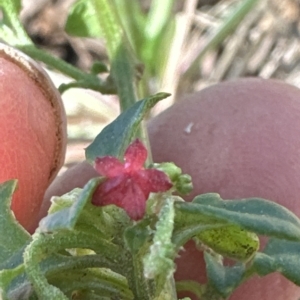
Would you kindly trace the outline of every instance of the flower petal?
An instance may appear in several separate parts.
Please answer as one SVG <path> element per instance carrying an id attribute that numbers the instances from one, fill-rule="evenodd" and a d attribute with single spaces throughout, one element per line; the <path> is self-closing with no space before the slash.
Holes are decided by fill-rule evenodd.
<path id="1" fill-rule="evenodd" d="M 126 211 L 130 218 L 134 220 L 138 220 L 142 219 L 145 213 L 146 205 L 146 201 L 147 199 L 138 184 L 137 185 L 134 181 L 129 185 L 127 185 L 126 192 L 124 195 L 121 207 Z"/>
<path id="2" fill-rule="evenodd" d="M 169 190 L 172 186 L 172 184 L 169 178 L 164 172 L 154 169 L 148 169 L 144 171 L 147 173 L 149 179 L 149 183 L 151 187 L 151 192 L 161 192 Z"/>
<path id="3" fill-rule="evenodd" d="M 104 182 L 99 185 L 93 195 L 92 202 L 94 205 L 101 206 L 112 204 L 116 204 L 116 206 L 118 202 L 120 205 L 124 196 L 123 194 L 125 189 L 126 181 L 126 176 L 118 176 L 120 177 L 115 177 L 111 179 L 108 179 Z"/>
<path id="4" fill-rule="evenodd" d="M 124 166 L 116 157 L 110 156 L 105 156 L 103 157 L 98 157 L 96 158 L 94 167 L 97 172 L 101 175 L 110 178 L 117 176 L 123 173 L 124 171 Z"/>
<path id="5" fill-rule="evenodd" d="M 146 199 L 148 199 L 149 195 L 151 191 L 151 179 L 149 178 L 149 174 L 145 171 L 147 170 L 140 170 L 131 175 L 135 183 L 139 185 L 140 188 L 143 192 Z"/>
<path id="6" fill-rule="evenodd" d="M 125 169 L 126 169 L 131 172 L 133 172 L 139 170 L 144 167 L 143 166 L 147 158 L 148 153 L 146 148 L 139 139 L 137 139 L 132 143 L 130 144 L 126 150 L 124 155 L 125 165 Z"/>
<path id="7" fill-rule="evenodd" d="M 141 219 L 144 215 L 145 211 L 145 205 L 146 199 L 143 192 L 139 186 L 139 185 L 134 182 L 130 176 L 121 177 L 110 179 L 99 185 L 94 194 L 92 199 L 92 203 L 97 206 L 104 206 L 108 205 L 113 204 L 124 209 L 132 220 L 137 220 Z"/>
<path id="8" fill-rule="evenodd" d="M 169 178 L 164 172 L 154 169 L 148 169 L 144 170 L 141 170 L 137 172 L 134 176 L 135 181 L 140 187 L 143 191 L 145 195 L 146 199 L 148 199 L 150 192 L 161 192 L 169 190 L 172 186 L 172 184 Z"/>

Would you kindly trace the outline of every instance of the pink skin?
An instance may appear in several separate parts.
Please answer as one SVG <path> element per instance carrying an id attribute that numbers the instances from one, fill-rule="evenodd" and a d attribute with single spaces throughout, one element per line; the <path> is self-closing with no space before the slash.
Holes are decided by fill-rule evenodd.
<path id="1" fill-rule="evenodd" d="M 157 162 L 169 160 L 174 162 L 193 178 L 195 188 L 192 194 L 188 199 L 192 199 L 194 195 L 210 192 L 217 192 L 225 199 L 236 199 L 256 196 L 272 200 L 285 206 L 300 217 L 300 207 L 297 196 L 300 192 L 300 91 L 296 88 L 277 81 L 267 81 L 259 79 L 244 79 L 236 81 L 219 84 L 192 95 L 188 95 L 185 100 L 163 113 L 152 121 L 149 127 L 150 138 L 153 156 Z M 237 290 L 229 300 L 251 300 L 255 299 L 268 300 L 298 300 L 300 293 L 300 288 L 289 282 L 278 274 L 272 274 L 262 279 L 252 279 Z M 205 275 L 202 255 L 193 250 L 193 246 L 189 246 L 178 261 L 177 279 L 197 279 L 205 282 Z M 189 134 L 185 130 L 189 125 L 191 129 Z M 194 268 L 199 263 L 201 267 Z"/>
<path id="2" fill-rule="evenodd" d="M 277 81 L 247 78 L 240 80 L 218 84 L 195 94 L 186 96 L 184 101 L 180 102 L 151 121 L 149 125 L 149 134 L 152 147 L 152 154 L 156 162 L 173 161 L 193 178 L 195 188 L 193 192 L 186 200 L 191 200 L 195 195 L 210 192 L 218 192 L 225 199 L 235 199 L 255 196 L 272 200 L 285 206 L 300 217 L 300 206 L 297 198 L 300 192 L 300 91 L 296 88 Z M 289 282 L 279 274 L 271 274 L 261 279 L 253 278 L 244 284 L 231 296 L 229 300 L 251 300 L 255 299 L 266 300 L 297 300 L 300 295 L 300 288 Z M 83 186 L 88 179 L 97 174 L 88 163 L 84 162 L 67 171 L 62 177 L 56 179 L 47 191 L 44 203 L 44 215 L 51 195 L 61 194 L 76 186 Z M 194 279 L 205 283 L 205 273 L 203 255 L 198 252 L 190 242 L 177 261 L 176 279 Z"/>
<path id="3" fill-rule="evenodd" d="M 0 163 L 1 167 L 0 176 L 0 183 L 12 179 L 18 179 L 18 189 L 13 196 L 12 208 L 17 219 L 31 233 L 38 224 L 38 214 L 43 198 L 44 192 L 61 166 L 64 159 L 66 135 L 66 126 L 64 112 L 60 96 L 42 69 L 36 65 L 33 61 L 14 49 L 0 43 L 0 128 L 0 154 Z"/>

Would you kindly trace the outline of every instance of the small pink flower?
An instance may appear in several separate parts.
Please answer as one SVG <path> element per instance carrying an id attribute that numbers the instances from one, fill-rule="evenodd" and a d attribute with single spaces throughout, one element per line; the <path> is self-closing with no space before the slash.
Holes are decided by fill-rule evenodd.
<path id="1" fill-rule="evenodd" d="M 131 219 L 138 220 L 144 216 L 146 204 L 146 200 L 148 199 L 150 192 L 161 192 L 169 190 L 172 186 L 172 184 L 167 176 L 164 172 L 154 169 L 144 169 L 143 166 L 147 157 L 147 150 L 140 140 L 136 139 L 133 143 L 129 145 L 124 155 L 124 163 L 121 162 L 116 158 L 112 156 L 97 157 L 95 161 L 95 170 L 101 175 L 107 177 L 107 180 L 98 186 L 93 196 L 92 203 L 98 206 L 103 206 L 113 204 L 122 208 L 127 212 Z"/>

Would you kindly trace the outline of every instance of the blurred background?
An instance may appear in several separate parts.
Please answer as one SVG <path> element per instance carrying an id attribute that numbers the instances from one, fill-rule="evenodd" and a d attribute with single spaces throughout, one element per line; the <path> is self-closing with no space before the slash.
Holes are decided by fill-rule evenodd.
<path id="1" fill-rule="evenodd" d="M 144 74 L 139 86 L 140 98 L 160 91 L 171 92 L 173 96 L 164 101 L 153 110 L 152 115 L 156 115 L 180 99 L 181 94 L 197 91 L 223 80 L 229 80 L 240 77 L 257 76 L 264 78 L 277 78 L 300 88 L 300 0 L 151 0 L 112 0 L 139 61 L 144 64 Z M 100 38 L 72 37 L 72 25 L 68 20 L 68 14 L 78 8 L 78 0 L 23 0 L 23 9 L 21 15 L 22 22 L 33 41 L 41 48 L 86 71 L 90 70 L 94 61 L 107 62 L 105 46 Z M 116 96 L 104 96 L 89 90 L 72 89 L 63 94 L 63 98 L 68 116 L 68 130 L 69 140 L 66 167 L 84 159 L 84 149 L 101 129 L 118 115 L 119 111 Z M 70 80 L 64 76 L 49 70 L 49 74 L 57 86 Z M 91 19 L 96 12 L 87 11 L 87 17 Z"/>

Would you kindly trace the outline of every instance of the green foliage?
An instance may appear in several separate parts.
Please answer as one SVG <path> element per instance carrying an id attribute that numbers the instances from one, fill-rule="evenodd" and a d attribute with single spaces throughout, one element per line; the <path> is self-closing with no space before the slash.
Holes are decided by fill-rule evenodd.
<path id="1" fill-rule="evenodd" d="M 11 199 L 16 187 L 16 180 L 0 184 L 0 299 L 56 299 L 124 299 L 167 300 L 176 299 L 173 274 L 176 267 L 174 260 L 186 242 L 193 239 L 200 251 L 204 252 L 207 270 L 208 283 L 204 285 L 194 282 L 182 282 L 177 284 L 178 290 L 191 290 L 202 299 L 218 299 L 228 297 L 237 286 L 254 274 L 263 276 L 273 272 L 280 272 L 284 276 L 300 286 L 299 258 L 300 248 L 300 220 L 292 213 L 283 207 L 270 201 L 256 198 L 237 200 L 224 200 L 217 194 L 198 195 L 190 204 L 172 193 L 188 193 L 192 188 L 191 178 L 171 162 L 154 166 L 169 175 L 174 187 L 166 194 L 152 194 L 148 200 L 145 218 L 137 222 L 131 220 L 122 208 L 111 205 L 100 207 L 93 206 L 91 201 L 94 191 L 105 178 L 95 178 L 88 182 L 83 189 L 76 189 L 65 195 L 53 198 L 49 214 L 41 221 L 40 226 L 32 237 L 17 223 L 10 210 Z M 143 137 L 141 122 L 155 104 L 170 95 L 166 93 L 155 94 L 137 102 L 136 86 L 141 72 L 141 67 L 135 55 L 147 65 L 143 83 L 149 84 L 151 78 L 157 79 L 162 72 L 172 38 L 174 21 L 172 17 L 173 0 L 153 0 L 148 13 L 143 12 L 138 1 L 114 0 L 77 0 L 70 10 L 65 30 L 70 34 L 83 37 L 103 37 L 106 42 L 110 68 L 98 61 L 87 74 L 36 48 L 27 35 L 18 18 L 22 1 L 0 0 L 0 6 L 3 11 L 3 18 L 0 23 L 0 35 L 3 40 L 21 49 L 34 58 L 40 60 L 72 77 L 75 81 L 60 87 L 61 92 L 72 87 L 90 88 L 106 93 L 117 93 L 120 99 L 122 114 L 102 131 L 86 150 L 86 159 L 92 163 L 97 156 L 109 155 L 121 158 L 127 146 L 135 136 Z M 199 55 L 198 60 L 209 49 L 225 38 L 255 4 L 258 0 L 246 0 L 212 37 L 210 42 Z M 259 240 L 257 235 L 267 235 L 269 240 L 263 252 L 258 252 Z M 100 80 L 95 74 L 110 71 L 107 81 Z M 235 260 L 230 266 L 223 264 L 223 257 Z M 158 51 L 162 45 L 165 51 Z"/>
<path id="2" fill-rule="evenodd" d="M 21 0 L 14 0 L 8 1 L 4 0 L 0 0 L 0 7 L 2 10 L 3 16 L 0 22 L 0 34 L 3 40 L 8 40 L 12 43 L 21 44 L 31 44 L 30 40 L 19 20 L 18 16 L 20 12 L 21 8 Z"/>
<path id="3" fill-rule="evenodd" d="M 91 71 L 92 74 L 99 74 L 107 72 L 109 72 L 109 71 L 106 65 L 103 63 L 99 61 L 95 61 L 92 66 Z"/>
<path id="4" fill-rule="evenodd" d="M 124 32 L 121 36 L 119 31 L 112 28 L 117 25 L 108 18 L 109 14 L 105 13 L 106 17 L 99 18 L 95 12 L 98 11 L 98 14 L 104 16 L 104 11 L 107 11 L 107 7 L 101 1 L 87 0 L 78 0 L 73 5 L 69 13 L 65 28 L 67 33 L 80 37 L 104 37 L 107 43 L 108 51 L 116 46 L 121 49 L 123 44 L 128 48 L 127 41 L 137 57 L 146 67 L 143 83 L 147 85 L 151 78 L 159 79 L 163 73 L 166 58 L 170 48 L 173 35 L 174 21 L 172 17 L 172 9 L 174 4 L 174 0 L 161 1 L 159 0 L 152 1 L 150 9 L 147 14 L 143 12 L 139 1 L 114 0 L 111 7 L 118 16 L 118 18 L 123 26 Z M 103 13 L 99 11 L 97 5 L 101 6 Z M 122 54 L 123 59 L 126 51 L 118 50 L 124 54 Z M 112 64 L 114 55 L 110 53 Z M 156 50 L 163 47 L 163 51 Z M 119 68 L 119 73 L 124 68 Z M 116 54 L 116 48 L 112 51 Z M 130 77 L 127 70 L 127 78 Z M 121 61 L 117 64 L 120 67 Z M 104 25 L 107 29 L 103 30 Z M 106 32 L 109 36 L 105 37 Z"/>
<path id="5" fill-rule="evenodd" d="M 193 204 L 195 204 L 195 210 L 198 210 L 205 214 L 214 218 L 219 218 L 224 220 L 230 220 L 230 223 L 235 224 L 244 228 L 249 231 L 264 235 L 275 237 L 283 239 L 296 240 L 300 240 L 300 220 L 291 212 L 285 208 L 274 202 L 258 198 L 253 198 L 237 200 L 229 200 L 223 201 L 218 194 L 210 194 L 206 195 L 202 195 L 197 197 L 193 200 Z"/>
<path id="6" fill-rule="evenodd" d="M 173 299 L 171 284 L 172 275 L 175 269 L 174 260 L 182 246 L 190 239 L 194 239 L 205 253 L 208 281 L 206 286 L 183 282 L 180 288 L 190 287 L 205 299 L 227 298 L 237 286 L 252 274 L 266 275 L 278 271 L 297 284 L 300 284 L 300 275 L 296 267 L 299 261 L 300 239 L 300 220 L 285 208 L 275 203 L 262 199 L 222 200 L 218 194 L 206 194 L 197 196 L 192 203 L 187 203 L 177 196 L 158 194 L 151 197 L 146 215 L 143 220 L 133 223 L 122 209 L 114 206 L 94 207 L 91 203 L 92 194 L 103 179 L 95 177 L 82 189 L 77 189 L 61 197 L 55 197 L 48 216 L 43 219 L 32 240 L 12 219 L 9 209 L 9 202 L 15 187 L 15 180 L 1 185 L 1 194 L 5 199 L 2 214 L 7 221 L 3 225 L 6 230 L 15 230 L 17 235 L 21 235 L 20 241 L 9 244 L 9 255 L 4 252 L 5 261 L 0 272 L 0 288 L 2 299 L 11 299 L 17 295 L 26 299 L 70 299 L 76 293 L 91 299 L 100 295 L 107 297 L 120 297 L 124 299 Z M 255 233 L 272 237 L 262 253 L 257 252 L 259 244 Z M 222 262 L 224 256 L 238 261 L 231 266 L 224 266 Z M 172 167 L 172 173 L 176 178 L 180 176 L 179 169 Z"/>
<path id="7" fill-rule="evenodd" d="M 91 201 L 92 196 L 95 190 L 101 181 L 98 179 L 91 179 L 86 185 L 80 194 L 74 200 L 70 207 L 67 207 L 53 213 L 50 213 L 46 218 L 42 219 L 39 226 L 39 230 L 43 232 L 51 232 L 56 231 L 60 229 L 65 229 L 70 230 L 74 228 L 82 212 L 88 201 Z"/>
<path id="8" fill-rule="evenodd" d="M 244 264 L 240 264 L 230 267 L 223 266 L 222 262 L 214 256 L 209 254 L 210 253 L 205 253 L 204 258 L 205 258 L 206 266 L 208 281 L 208 286 L 207 290 L 212 289 L 217 291 L 223 298 L 227 298 L 232 292 L 240 283 L 242 279 L 245 272 L 246 268 Z"/>
<path id="9" fill-rule="evenodd" d="M 299 257 L 300 249 L 300 245 L 299 241 L 295 242 L 273 238 L 272 237 L 267 244 L 263 252 L 264 253 L 257 253 L 254 259 L 252 269 L 260 275 L 263 276 L 273 272 L 278 271 L 287 278 L 291 281 L 300 286 L 300 279 L 299 272 L 300 262 Z"/>
<path id="10" fill-rule="evenodd" d="M 135 52 L 138 56 L 139 51 L 138 50 L 142 45 L 144 38 L 144 30 L 147 19 L 147 15 L 142 11 L 141 3 L 138 1 L 114 0 L 113 0 L 114 4 L 121 22 L 124 29 L 132 47 Z"/>
<path id="11" fill-rule="evenodd" d="M 13 193 L 17 187 L 17 180 L 12 180 L 1 184 L 0 187 L 0 265 L 6 262 L 11 257 L 19 250 L 30 241 L 30 235 L 18 224 L 11 211 L 10 206 Z"/>
<path id="12" fill-rule="evenodd" d="M 220 209 L 219 214 L 210 211 L 210 203 L 213 201 L 207 201 L 207 204 L 179 202 L 176 203 L 176 209 L 175 228 L 173 238 L 175 244 L 179 247 L 193 237 L 197 240 L 208 246 L 218 253 L 227 257 L 238 260 L 245 261 L 250 259 L 258 249 L 259 243 L 256 235 L 246 231 L 241 224 L 234 224 L 234 219 L 230 218 L 223 218 L 221 213 L 229 213 L 226 208 Z M 220 198 L 218 194 L 205 194 L 200 197 L 205 200 L 203 202 L 207 200 L 214 200 L 223 203 L 224 201 Z"/>
<path id="13" fill-rule="evenodd" d="M 153 167 L 167 174 L 175 188 L 181 195 L 185 195 L 189 194 L 192 190 L 193 188 L 192 179 L 190 175 L 186 174 L 182 174 L 182 170 L 177 166 L 173 163 L 167 162 L 163 163 L 157 163 L 153 164 Z"/>
<path id="14" fill-rule="evenodd" d="M 171 277 L 175 270 L 174 258 L 176 254 L 175 247 L 172 243 L 172 234 L 174 226 L 174 219 L 175 215 L 174 204 L 174 197 L 167 196 L 159 200 L 163 203 L 159 214 L 159 219 L 156 224 L 156 228 L 152 243 L 149 249 L 149 253 L 146 254 L 143 259 L 144 269 L 144 276 L 147 278 L 157 278 L 157 283 L 158 287 L 156 292 L 157 296 L 161 293 L 165 284 L 167 278 Z"/>
<path id="15" fill-rule="evenodd" d="M 21 0 L 16 0 L 12 1 L 8 0 L 0 0 L 0 8 L 2 9 L 3 17 L 0 23 L 0 38 L 6 43 L 19 49 L 34 59 L 44 62 L 48 66 L 57 70 L 76 80 L 68 84 L 63 84 L 59 89 L 61 93 L 72 87 L 79 87 L 88 88 L 106 94 L 115 94 L 117 90 L 114 83 L 111 80 L 103 81 L 92 73 L 88 74 L 69 64 L 62 60 L 55 57 L 36 47 L 33 43 L 23 27 L 18 16 L 21 8 Z M 91 9 L 91 7 L 88 3 L 88 1 L 82 1 L 87 3 L 83 3 L 80 1 L 83 7 L 87 6 L 87 9 Z M 80 18 L 80 13 L 78 13 L 75 18 Z M 93 29 L 97 28 L 95 24 L 93 24 Z M 89 27 L 90 30 L 93 30 Z M 73 25 L 73 23 L 69 26 Z"/>
<path id="16" fill-rule="evenodd" d="M 222 225 L 216 228 L 209 228 L 202 231 L 195 237 L 198 240 L 211 248 L 218 253 L 226 257 L 236 260 L 242 261 L 246 261 L 250 260 L 257 250 L 259 246 L 259 242 L 258 237 L 254 234 L 245 230 L 241 229 L 241 227 L 232 224 L 228 225 Z"/>
<path id="17" fill-rule="evenodd" d="M 86 149 L 86 158 L 88 161 L 93 162 L 97 156 L 101 156 L 110 155 L 120 158 L 123 156 L 125 149 L 134 137 L 139 127 L 141 122 L 145 116 L 156 103 L 161 100 L 169 96 L 169 94 L 165 93 L 158 93 L 158 94 L 148 97 L 145 99 L 138 102 L 128 109 L 123 113 L 115 120 L 110 124 L 104 128 L 101 132 L 95 139 Z"/>
<path id="18" fill-rule="evenodd" d="M 69 12 L 68 18 L 65 27 L 65 29 L 68 34 L 80 37 L 102 37 L 102 30 L 98 23 L 98 21 L 95 13 L 95 9 L 93 5 L 93 1 L 85 0 L 79 0 L 74 3 L 71 8 Z"/>
<path id="19" fill-rule="evenodd" d="M 299 243 L 300 239 L 299 232 L 300 226 L 299 219 L 285 208 L 273 202 L 258 198 L 237 200 L 222 200 L 218 194 L 206 194 L 196 197 L 192 203 L 178 202 L 175 206 L 176 210 L 175 229 L 173 237 L 175 243 L 182 244 L 190 238 L 195 237 L 203 249 L 210 249 L 205 254 L 207 273 L 209 281 L 205 288 L 199 287 L 198 291 L 204 299 L 213 299 L 214 295 L 227 298 L 237 286 L 251 275 L 256 273 L 263 276 L 273 272 L 279 272 L 290 280 L 299 285 L 300 274 L 297 270 L 299 255 Z M 272 237 L 262 253 L 258 252 L 258 241 L 253 233 L 266 235 Z M 222 265 L 222 256 L 239 261 L 229 268 Z"/>
<path id="20" fill-rule="evenodd" d="M 16 13 L 20 13 L 22 5 L 21 2 L 21 0 L 13 0 L 9 1 L 1 0 L 0 2 L 0 6 L 6 9 L 8 14 Z"/>
<path id="21" fill-rule="evenodd" d="M 136 46 L 136 50 L 138 54 L 140 59 L 146 64 L 148 72 L 149 70 L 152 76 L 158 78 L 163 71 L 162 69 L 165 64 L 165 57 L 164 53 L 169 53 L 169 48 L 171 44 L 170 38 L 169 40 L 169 44 L 164 43 L 163 51 L 161 51 L 162 55 L 156 50 L 161 47 L 164 40 L 166 39 L 169 27 L 172 26 L 174 21 L 171 14 L 174 2 L 174 0 L 167 0 L 165 1 L 155 0 L 151 2 L 151 6 L 149 12 L 146 17 L 145 23 L 143 29 L 142 43 Z"/>

